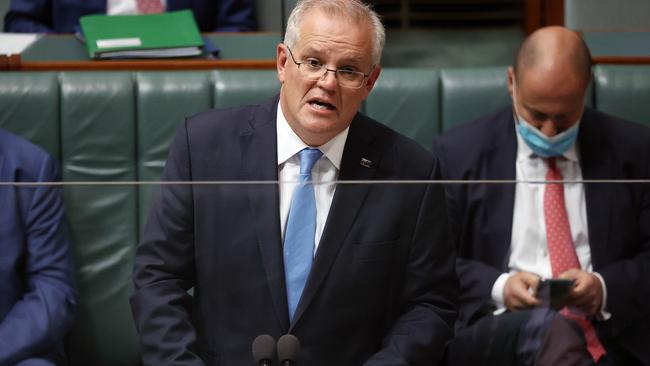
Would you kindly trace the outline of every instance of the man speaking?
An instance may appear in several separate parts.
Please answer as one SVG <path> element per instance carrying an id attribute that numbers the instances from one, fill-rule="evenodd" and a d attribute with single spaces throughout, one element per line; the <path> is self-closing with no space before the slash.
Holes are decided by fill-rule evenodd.
<path id="1" fill-rule="evenodd" d="M 379 61 L 385 38 L 382 23 L 368 6 L 357 0 L 307 0 L 298 2 L 289 19 L 284 43 L 277 45 L 277 69 L 281 87 L 279 96 L 260 104 L 233 109 L 208 111 L 186 120 L 177 131 L 162 178 L 166 181 L 265 181 L 298 182 L 293 184 L 225 185 L 164 184 L 155 199 L 135 260 L 134 279 L 135 291 L 130 301 L 141 340 L 145 365 L 252 365 L 251 342 L 262 333 L 276 338 L 291 332 L 302 344 L 296 362 L 303 365 L 432 365 L 442 358 L 445 343 L 452 337 L 456 311 L 457 284 L 453 246 L 448 242 L 444 191 L 437 184 L 349 184 L 361 180 L 436 180 L 439 168 L 431 155 L 418 144 L 357 112 L 380 75 Z M 194 287 L 194 297 L 186 292 Z"/>

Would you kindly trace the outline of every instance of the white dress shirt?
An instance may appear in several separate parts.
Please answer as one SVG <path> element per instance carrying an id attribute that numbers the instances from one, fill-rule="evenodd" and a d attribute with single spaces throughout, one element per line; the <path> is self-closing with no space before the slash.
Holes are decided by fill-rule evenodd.
<path id="1" fill-rule="evenodd" d="M 107 15 L 133 15 L 138 14 L 136 0 L 107 0 Z M 166 9 L 166 0 L 160 0 L 163 6 L 163 9 Z"/>
<path id="2" fill-rule="evenodd" d="M 318 247 L 328 215 L 336 187 L 335 183 L 338 177 L 342 156 L 349 129 L 348 127 L 328 142 L 318 147 L 324 155 L 312 167 L 312 180 L 314 187 L 317 215 L 314 256 Z M 283 241 L 293 192 L 299 179 L 300 163 L 297 153 L 308 146 L 300 139 L 290 127 L 279 105 L 277 111 L 277 158 L 278 164 L 280 211 L 282 241 Z"/>
<path id="3" fill-rule="evenodd" d="M 509 259 L 508 264 L 509 273 L 502 273 L 495 282 L 492 289 L 492 298 L 497 308 L 495 314 L 505 311 L 503 292 L 507 280 L 511 274 L 523 271 L 534 273 L 543 279 L 552 278 L 552 271 L 547 244 L 544 214 L 544 184 L 534 183 L 517 183 L 515 190 L 515 197 Z M 564 185 L 564 194 L 572 238 L 582 270 L 592 272 L 592 265 L 589 241 L 585 193 L 584 185 L 579 183 Z M 544 159 L 536 155 L 517 132 L 516 181 L 545 181 L 548 167 Z M 573 144 L 562 156 L 556 159 L 557 166 L 566 181 L 582 180 L 582 175 L 577 144 Z M 594 273 L 600 280 L 604 295 L 601 316 L 606 320 L 610 315 L 603 310 L 606 302 L 606 290 L 603 278 L 599 274 Z"/>

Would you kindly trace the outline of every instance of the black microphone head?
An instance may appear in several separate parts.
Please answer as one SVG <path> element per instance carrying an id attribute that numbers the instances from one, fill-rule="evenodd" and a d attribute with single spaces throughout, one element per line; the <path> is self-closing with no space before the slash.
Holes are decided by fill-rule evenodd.
<path id="1" fill-rule="evenodd" d="M 300 343 L 297 337 L 293 335 L 289 334 L 285 334 L 279 338 L 277 345 L 277 351 L 280 362 L 282 364 L 286 361 L 290 361 L 295 363 L 297 357 L 300 350 Z"/>
<path id="2" fill-rule="evenodd" d="M 276 343 L 273 337 L 269 335 L 265 334 L 264 335 L 260 335 L 255 338 L 252 344 L 252 351 L 256 364 L 260 365 L 263 361 L 267 361 L 268 364 L 272 363 L 275 356 L 276 346 L 275 348 Z"/>

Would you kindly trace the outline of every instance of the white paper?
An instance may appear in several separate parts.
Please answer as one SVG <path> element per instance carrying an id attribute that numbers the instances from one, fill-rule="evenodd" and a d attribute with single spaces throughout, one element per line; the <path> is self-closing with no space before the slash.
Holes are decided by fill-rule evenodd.
<path id="1" fill-rule="evenodd" d="M 131 38 L 124 38 L 106 39 L 96 40 L 97 47 L 101 49 L 104 48 L 130 47 L 138 47 L 142 45 L 140 38 L 136 37 Z"/>
<path id="2" fill-rule="evenodd" d="M 20 33 L 0 33 L 0 54 L 10 55 L 15 54 L 20 54 L 29 46 L 42 36 L 42 34 Z"/>

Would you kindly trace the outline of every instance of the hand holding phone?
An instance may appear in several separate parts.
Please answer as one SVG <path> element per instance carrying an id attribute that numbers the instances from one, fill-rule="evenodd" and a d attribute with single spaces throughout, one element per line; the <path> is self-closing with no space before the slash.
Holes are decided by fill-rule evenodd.
<path id="1" fill-rule="evenodd" d="M 547 279 L 540 281 L 536 292 L 536 296 L 540 301 L 543 306 L 548 306 L 553 309 L 558 310 L 562 308 L 566 305 L 568 297 L 574 285 L 574 280 L 553 278 L 554 279 Z"/>

